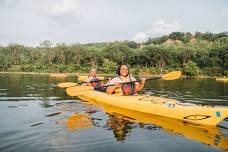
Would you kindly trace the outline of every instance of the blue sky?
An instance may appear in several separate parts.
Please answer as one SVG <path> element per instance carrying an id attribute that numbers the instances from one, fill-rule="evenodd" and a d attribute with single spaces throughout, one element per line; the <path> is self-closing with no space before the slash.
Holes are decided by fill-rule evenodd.
<path id="1" fill-rule="evenodd" d="M 7 45 L 10 43 L 16 43 L 33 46 L 39 45 L 39 43 L 45 40 L 49 40 L 55 43 L 79 43 L 100 42 L 120 40 L 127 40 L 144 41 L 149 37 L 155 37 L 170 33 L 175 31 L 188 32 L 194 33 L 196 31 L 204 32 L 208 31 L 213 32 L 221 32 L 228 31 L 228 0 L 0 0 L 0 45 Z"/>

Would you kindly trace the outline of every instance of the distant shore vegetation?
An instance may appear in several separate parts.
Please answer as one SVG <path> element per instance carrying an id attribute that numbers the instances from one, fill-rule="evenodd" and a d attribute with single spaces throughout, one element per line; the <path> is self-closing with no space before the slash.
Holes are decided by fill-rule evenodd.
<path id="1" fill-rule="evenodd" d="M 99 73 L 108 74 L 114 74 L 116 67 L 119 63 L 127 63 L 131 68 L 131 72 L 135 74 L 158 74 L 165 73 L 176 70 L 181 70 L 186 76 L 196 76 L 200 75 L 209 76 L 228 76 L 228 32 L 216 33 L 205 32 L 207 33 L 196 32 L 192 34 L 188 32 L 173 32 L 173 33 L 159 37 L 153 38 L 148 38 L 145 42 L 139 43 L 132 41 L 120 41 L 96 43 L 80 44 L 79 43 L 71 44 L 60 43 L 53 45 L 52 41 L 46 40 L 42 42 L 36 47 L 30 47 L 19 44 L 10 44 L 7 46 L 0 46 L 0 71 L 11 72 L 37 72 L 72 73 L 86 73 L 92 67 L 96 67 Z"/>

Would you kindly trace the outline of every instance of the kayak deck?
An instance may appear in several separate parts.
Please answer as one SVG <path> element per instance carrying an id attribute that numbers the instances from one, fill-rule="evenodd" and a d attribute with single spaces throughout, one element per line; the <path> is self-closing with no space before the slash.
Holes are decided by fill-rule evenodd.
<path id="1" fill-rule="evenodd" d="M 125 96 L 111 95 L 101 92 L 89 89 L 88 90 L 84 89 L 83 91 L 78 91 L 79 86 L 67 88 L 66 92 L 71 96 L 77 96 L 81 99 L 87 101 L 95 101 L 104 103 L 112 105 L 119 107 L 133 110 L 146 113 L 163 116 L 165 117 L 177 119 L 187 122 L 198 124 L 215 126 L 228 116 L 228 107 L 218 107 L 202 106 L 191 104 L 180 104 L 177 100 L 153 96 Z M 77 90 L 76 94 L 72 95 L 72 92 L 76 91 Z"/>

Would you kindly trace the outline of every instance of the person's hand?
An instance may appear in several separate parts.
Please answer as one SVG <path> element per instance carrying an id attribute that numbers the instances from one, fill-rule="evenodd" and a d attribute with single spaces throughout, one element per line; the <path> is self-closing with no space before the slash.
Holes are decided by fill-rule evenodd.
<path id="1" fill-rule="evenodd" d="M 144 84 L 146 79 L 145 78 L 141 78 L 141 83 Z"/>
<path id="2" fill-rule="evenodd" d="M 119 82 L 115 82 L 114 85 L 117 89 L 118 88 L 121 86 Z"/>

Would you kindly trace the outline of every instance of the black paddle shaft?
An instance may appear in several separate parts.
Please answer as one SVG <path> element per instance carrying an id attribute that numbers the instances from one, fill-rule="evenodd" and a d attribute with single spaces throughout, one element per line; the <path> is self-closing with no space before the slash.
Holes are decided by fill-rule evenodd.
<path id="1" fill-rule="evenodd" d="M 135 80 L 137 81 L 124 82 L 119 84 L 122 85 L 136 82 L 140 82 L 143 80 Z M 105 88 L 106 88 L 110 86 L 114 86 L 114 84 L 109 84 L 111 85 L 105 85 L 101 87 L 97 87 L 94 89 Z M 145 81 L 150 80 L 160 79 L 162 77 L 151 77 L 153 78 L 149 78 L 145 79 Z M 102 80 L 95 80 L 93 81 L 89 81 L 92 82 L 98 82 Z"/>
<path id="2" fill-rule="evenodd" d="M 100 80 L 97 79 L 93 80 L 89 81 L 90 84 L 92 82 L 98 82 L 106 80 L 110 80 L 108 79 L 104 79 Z M 85 82 L 80 82 L 77 84 L 81 84 L 88 83 L 89 82 L 84 81 Z"/>

